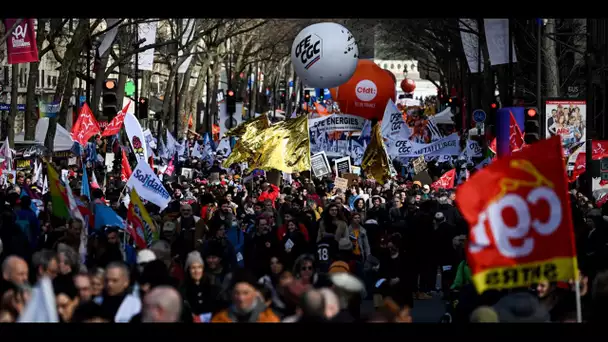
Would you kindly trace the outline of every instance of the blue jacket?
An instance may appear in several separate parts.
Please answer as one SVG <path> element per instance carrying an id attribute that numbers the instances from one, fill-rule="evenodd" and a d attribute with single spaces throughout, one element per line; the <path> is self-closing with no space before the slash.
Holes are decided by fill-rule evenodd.
<path id="1" fill-rule="evenodd" d="M 241 268 L 244 267 L 244 255 L 245 235 L 238 225 L 239 224 L 233 224 L 230 228 L 226 230 L 226 237 L 234 249 L 234 256 L 236 259 L 236 263 L 240 269 Z"/>
<path id="2" fill-rule="evenodd" d="M 16 217 L 16 223 L 21 229 L 27 237 L 31 247 L 36 249 L 37 241 L 41 231 L 40 224 L 36 215 L 31 209 L 27 208 L 28 209 L 20 209 L 15 211 Z"/>

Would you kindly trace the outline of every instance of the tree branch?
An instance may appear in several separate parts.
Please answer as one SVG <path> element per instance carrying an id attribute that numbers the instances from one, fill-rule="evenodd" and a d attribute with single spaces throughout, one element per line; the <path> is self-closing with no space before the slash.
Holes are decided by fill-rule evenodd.
<path id="1" fill-rule="evenodd" d="M 0 38 L 0 44 L 4 44 L 4 43 L 13 32 L 16 28 L 18 26 L 22 23 L 24 19 L 17 19 L 16 21 L 11 28 L 6 31 L 4 36 Z"/>

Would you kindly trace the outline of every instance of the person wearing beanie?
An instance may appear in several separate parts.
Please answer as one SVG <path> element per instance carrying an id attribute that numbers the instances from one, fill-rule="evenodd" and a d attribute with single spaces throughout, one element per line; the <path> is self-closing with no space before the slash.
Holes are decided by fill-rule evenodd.
<path id="1" fill-rule="evenodd" d="M 208 322 L 213 314 L 220 310 L 221 301 L 219 297 L 221 291 L 220 287 L 211 283 L 210 277 L 205 274 L 205 264 L 199 252 L 194 251 L 189 253 L 186 259 L 186 275 L 184 283 L 181 290 L 181 295 L 195 317 L 199 321 L 204 322 Z"/>
<path id="2" fill-rule="evenodd" d="M 267 308 L 261 295 L 257 288 L 258 283 L 253 275 L 245 270 L 238 270 L 234 275 L 232 279 L 232 305 L 227 309 L 221 311 L 212 318 L 211 323 L 277 323 L 281 321 L 270 308 Z"/>

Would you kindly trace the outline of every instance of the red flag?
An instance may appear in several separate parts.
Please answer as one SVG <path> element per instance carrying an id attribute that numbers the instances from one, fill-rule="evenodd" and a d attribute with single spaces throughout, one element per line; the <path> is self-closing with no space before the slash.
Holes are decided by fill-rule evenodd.
<path id="1" fill-rule="evenodd" d="M 126 182 L 127 182 L 130 177 L 132 173 L 132 171 L 126 154 L 123 148 L 122 151 L 121 172 L 121 181 Z"/>
<path id="2" fill-rule="evenodd" d="M 514 117 L 513 113 L 510 113 L 510 134 L 509 143 L 511 152 L 519 151 L 526 146 L 523 135 Z M 497 141 L 495 137 L 488 147 L 494 153 L 496 153 L 496 149 Z"/>
<path id="3" fill-rule="evenodd" d="M 71 135 L 73 139 L 82 145 L 85 146 L 88 140 L 93 136 L 101 132 L 99 125 L 96 120 L 91 110 L 88 105 L 84 103 L 80 111 L 79 116 L 75 124 L 73 125 Z"/>
<path id="4" fill-rule="evenodd" d="M 569 178 L 569 182 L 574 182 L 579 176 L 585 172 L 586 168 L 586 152 L 580 152 L 576 157 L 574 168 Z"/>
<path id="5" fill-rule="evenodd" d="M 102 138 L 104 136 L 111 136 L 116 134 L 119 133 L 123 125 L 125 116 L 127 112 L 131 102 L 130 100 L 125 107 L 119 112 L 117 114 L 106 127 L 102 134 Z"/>
<path id="6" fill-rule="evenodd" d="M 150 167 L 154 170 L 154 161 L 153 156 L 150 156 L 148 159 Z"/>
<path id="7" fill-rule="evenodd" d="M 455 169 L 451 169 L 445 173 L 435 182 L 431 184 L 431 187 L 436 190 L 441 188 L 444 189 L 450 189 L 454 188 L 456 175 L 456 171 Z"/>
<path id="8" fill-rule="evenodd" d="M 138 214 L 137 216 L 135 207 L 133 203 L 130 203 L 128 208 L 127 219 L 128 222 L 127 227 L 128 232 L 132 237 L 138 249 L 143 249 L 147 248 L 147 244 L 145 238 L 145 229 L 144 224 Z"/>
<path id="9" fill-rule="evenodd" d="M 498 160 L 475 174 L 457 190 L 457 198 L 467 199 L 456 203 L 470 227 L 467 256 L 475 286 L 480 293 L 488 289 L 497 289 L 526 287 L 544 280 L 551 282 L 574 279 L 577 265 L 575 245 L 568 190 L 563 159 L 563 152 L 560 136 L 536 143 L 516 154 Z"/>
<path id="10" fill-rule="evenodd" d="M 34 62 L 38 62 L 39 58 L 38 54 L 34 21 L 33 19 L 23 19 L 19 25 L 17 25 L 7 40 L 7 54 L 8 64 L 16 64 Z M 6 30 L 9 30 L 16 23 L 18 19 L 6 19 L 4 22 Z"/>

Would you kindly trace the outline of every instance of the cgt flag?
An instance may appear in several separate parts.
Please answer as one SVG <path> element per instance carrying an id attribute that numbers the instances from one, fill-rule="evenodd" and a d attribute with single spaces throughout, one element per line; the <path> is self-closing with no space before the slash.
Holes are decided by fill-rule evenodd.
<path id="1" fill-rule="evenodd" d="M 545 280 L 552 282 L 573 279 L 577 265 L 575 245 L 567 184 L 560 138 L 556 137 L 533 144 L 516 154 L 496 161 L 474 175 L 457 190 L 457 197 L 468 199 L 457 203 L 460 210 L 470 226 L 470 237 L 467 254 L 476 288 L 481 293 L 489 289 L 499 289 L 523 287 Z"/>

